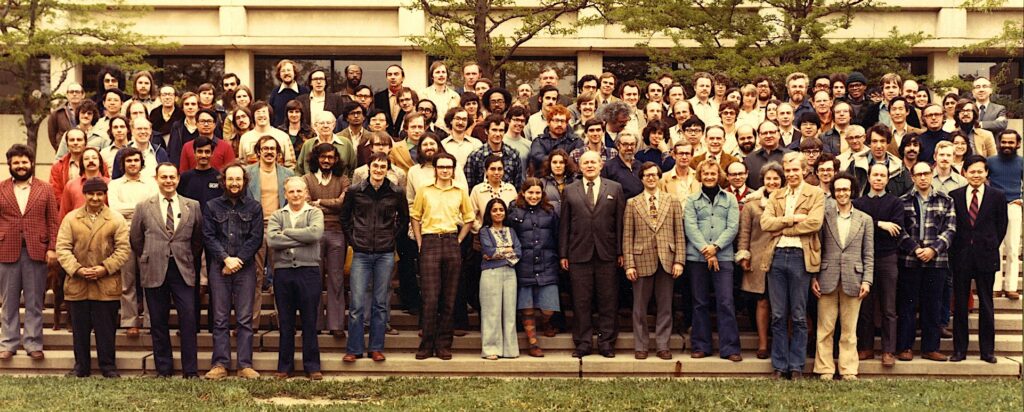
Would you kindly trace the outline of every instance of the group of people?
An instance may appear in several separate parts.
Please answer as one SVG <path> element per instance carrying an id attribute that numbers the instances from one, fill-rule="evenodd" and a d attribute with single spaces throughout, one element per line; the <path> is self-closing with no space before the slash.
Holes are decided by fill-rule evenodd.
<path id="1" fill-rule="evenodd" d="M 179 95 L 173 86 L 156 87 L 149 72 L 135 72 L 128 81 L 117 69 L 104 69 L 92 101 L 76 83 L 50 118 L 50 142 L 58 152 L 47 183 L 34 177 L 34 153 L 19 143 L 6 152 L 12 178 L 0 183 L 0 272 L 4 288 L 0 361 L 12 358 L 20 345 L 33 359 L 42 359 L 42 312 L 48 270 L 61 278 L 70 314 L 77 376 L 90 376 L 92 332 L 103 376 L 116 377 L 115 338 L 118 327 L 134 338 L 148 326 L 158 375 L 173 375 L 169 309 L 176 309 L 183 376 L 196 377 L 201 295 L 208 294 L 214 347 L 208 379 L 225 378 L 231 365 L 231 335 L 236 335 L 237 376 L 253 379 L 252 338 L 261 326 L 261 291 L 273 292 L 280 338 L 277 378 L 294 374 L 295 330 L 302 327 L 302 370 L 312 379 L 321 379 L 318 333 L 348 340 L 342 362 L 384 361 L 385 335 L 399 333 L 390 326 L 391 279 L 397 271 L 399 301 L 419 319 L 420 345 L 414 357 L 452 359 L 453 336 L 465 336 L 471 309 L 479 312 L 482 357 L 493 360 L 520 356 L 518 326 L 525 332 L 528 356 L 543 357 L 539 335 L 552 337 L 571 324 L 575 356 L 615 357 L 620 308 L 631 308 L 635 359 L 671 359 L 670 336 L 689 332 L 692 359 L 715 354 L 712 331 L 718 329 L 718 357 L 742 362 L 737 311 L 748 307 L 758 335 L 757 358 L 771 360 L 774 378 L 801 378 L 809 350 L 821 378 L 857 379 L 859 361 L 875 358 L 875 338 L 880 332 L 882 366 L 912 360 L 917 329 L 922 359 L 963 361 L 968 347 L 968 313 L 977 292 L 980 358 L 995 363 L 993 295 L 1019 299 L 1022 157 L 1020 132 L 1007 128 L 1005 109 L 990 100 L 993 86 L 985 77 L 974 81 L 971 100 L 952 93 L 936 105 L 926 89 L 893 73 L 882 76 L 875 91 L 861 72 L 816 76 L 792 73 L 778 92 L 767 77 L 740 85 L 721 75 L 697 73 L 687 86 L 667 74 L 642 86 L 607 73 L 579 77 L 575 100 L 559 91 L 557 71 L 545 67 L 538 76 L 539 91 L 524 83 L 511 92 L 480 76 L 476 63 L 462 67 L 463 89 L 452 88 L 445 62 L 430 66 L 431 85 L 417 92 L 404 85 L 403 67 L 387 67 L 387 88 L 376 93 L 362 82 L 362 68 L 348 66 L 344 91 L 328 91 L 326 69 L 312 68 L 301 85 L 294 61 L 281 60 L 270 96 L 262 102 L 233 74 L 224 75 L 220 100 L 212 83 Z M 937 350 L 945 334 L 955 339 L 952 358 Z M 653 347 L 649 342 L 648 307 L 656 306 Z M 16 303 L 25 298 L 24 331 Z M 833 340 L 839 341 L 838 367 L 833 358 Z"/>

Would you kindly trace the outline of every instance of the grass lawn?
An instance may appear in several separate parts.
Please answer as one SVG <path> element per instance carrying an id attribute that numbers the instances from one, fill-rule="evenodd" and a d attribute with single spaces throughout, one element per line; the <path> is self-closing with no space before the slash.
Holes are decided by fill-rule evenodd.
<path id="1" fill-rule="evenodd" d="M 0 411 L 49 410 L 76 411 L 108 410 L 113 411 L 136 410 L 178 411 L 308 409 L 320 404 L 332 409 L 373 410 L 483 410 L 489 411 L 570 409 L 575 410 L 691 410 L 714 411 L 737 410 L 830 410 L 967 411 L 1022 411 L 1022 382 L 1018 380 L 865 380 L 854 382 L 823 382 L 812 380 L 797 382 L 777 382 L 753 379 L 673 380 L 481 379 L 399 378 L 313 382 L 302 380 L 278 381 L 272 380 L 244 381 L 232 379 L 216 382 L 177 379 L 129 378 L 117 380 L 46 377 L 0 377 Z M 270 403 L 272 397 L 282 403 Z"/>

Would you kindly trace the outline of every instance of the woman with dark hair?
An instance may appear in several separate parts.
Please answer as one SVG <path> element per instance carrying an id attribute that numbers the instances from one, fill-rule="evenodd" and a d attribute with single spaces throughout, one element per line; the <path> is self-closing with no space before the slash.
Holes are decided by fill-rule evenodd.
<path id="1" fill-rule="evenodd" d="M 301 177 L 307 185 L 309 205 L 320 209 L 323 213 L 324 221 L 324 231 L 320 243 L 320 259 L 325 281 L 327 299 L 321 301 L 318 311 L 321 324 L 316 328 L 328 330 L 333 337 L 341 339 L 345 338 L 345 307 L 344 268 L 346 261 L 347 241 L 341 226 L 340 215 L 345 192 L 351 183 L 345 172 L 347 167 L 344 163 L 337 147 L 330 143 L 322 143 L 313 147 L 307 159 L 302 159 L 308 162 L 308 173 Z"/>
<path id="2" fill-rule="evenodd" d="M 546 197 L 553 205 L 556 209 L 560 209 L 564 188 L 575 181 L 578 169 L 575 163 L 569 154 L 562 149 L 554 149 L 543 162 L 540 176 L 544 185 L 544 190 Z"/>
<path id="3" fill-rule="evenodd" d="M 782 165 L 773 161 L 764 165 L 760 170 L 763 181 L 762 188 L 746 197 L 741 212 L 736 261 L 743 270 L 740 289 L 756 301 L 755 320 L 758 337 L 758 343 L 756 355 L 758 359 L 766 359 L 770 357 L 768 341 L 770 309 L 767 291 L 766 275 L 771 253 L 769 249 L 770 233 L 761 230 L 760 219 L 771 193 L 781 188 L 785 179 Z"/>
<path id="4" fill-rule="evenodd" d="M 466 110 L 470 120 L 467 123 L 467 130 L 471 130 L 478 124 L 482 123 L 483 117 L 481 114 L 480 96 L 473 92 L 467 91 L 461 95 L 459 106 Z"/>
<path id="5" fill-rule="evenodd" d="M 963 168 L 965 159 L 973 155 L 973 151 L 970 146 L 968 137 L 961 130 L 955 130 L 951 136 L 951 140 L 954 146 L 954 158 L 952 167 L 954 171 L 959 174 L 964 175 L 964 171 Z"/>
<path id="6" fill-rule="evenodd" d="M 276 127 L 287 134 L 288 134 L 291 140 L 293 147 L 302 147 L 304 142 L 316 136 L 316 134 L 310 125 L 302 123 L 301 120 L 303 109 L 302 103 L 298 100 L 291 100 L 286 105 L 286 123 Z"/>
<path id="7" fill-rule="evenodd" d="M 834 73 L 829 76 L 829 78 L 832 85 L 831 92 L 832 96 L 835 101 L 847 101 L 847 88 L 846 84 L 848 77 L 846 73 Z"/>
<path id="8" fill-rule="evenodd" d="M 951 133 L 956 129 L 956 107 L 959 100 L 959 95 L 955 93 L 951 92 L 944 95 L 941 105 L 943 109 L 944 119 L 942 130 Z"/>
<path id="9" fill-rule="evenodd" d="M 75 111 L 75 115 L 78 120 L 78 124 L 77 128 L 83 131 L 86 136 L 86 143 L 87 147 L 105 148 L 109 146 L 110 142 L 105 134 L 100 134 L 94 127 L 100 116 L 100 112 L 98 106 L 92 101 L 88 100 L 84 100 Z M 59 160 L 68 153 L 67 143 L 63 135 L 57 150 L 55 159 Z"/>
<path id="10" fill-rule="evenodd" d="M 558 282 L 559 278 L 559 256 L 557 252 L 559 220 L 558 211 L 548 200 L 544 188 L 544 182 L 537 178 L 527 178 L 521 187 L 521 191 L 508 213 L 507 223 L 515 232 L 523 247 L 520 262 L 516 267 L 518 284 L 517 299 L 517 307 L 522 316 L 522 324 L 530 346 L 528 354 L 532 357 L 543 357 L 544 353 L 538 344 L 536 311 L 540 312 L 540 328 L 545 337 L 554 337 L 557 333 L 550 321 L 554 313 L 560 311 Z"/>
<path id="11" fill-rule="evenodd" d="M 514 231 L 506 225 L 507 219 L 507 203 L 500 198 L 493 198 L 485 206 L 483 216 L 483 226 L 480 231 L 480 240 L 482 260 L 480 264 L 481 271 L 479 288 L 482 356 L 491 361 L 499 358 L 514 358 L 519 356 L 518 338 L 515 327 L 517 282 L 515 267 L 520 260 L 521 253 L 521 245 Z"/>
<path id="12" fill-rule="evenodd" d="M 641 163 L 648 162 L 652 162 L 658 165 L 662 172 L 666 172 L 675 167 L 675 160 L 670 154 L 666 141 L 669 135 L 668 130 L 668 125 L 660 120 L 655 120 L 648 123 L 646 127 L 642 130 L 643 142 L 648 148 L 640 151 L 635 155 L 635 159 Z"/>

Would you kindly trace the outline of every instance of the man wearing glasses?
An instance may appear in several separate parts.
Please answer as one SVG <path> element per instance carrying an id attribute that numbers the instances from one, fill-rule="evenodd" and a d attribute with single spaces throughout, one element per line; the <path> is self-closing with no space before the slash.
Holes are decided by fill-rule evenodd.
<path id="1" fill-rule="evenodd" d="M 54 110 L 48 120 L 48 134 L 51 145 L 56 150 L 60 144 L 60 140 L 66 131 L 78 126 L 78 120 L 75 114 L 79 105 L 82 101 L 84 97 L 84 90 L 80 84 L 73 82 L 69 84 L 66 92 L 67 100 L 65 104 Z"/>
<path id="2" fill-rule="evenodd" d="M 350 176 L 356 165 L 357 158 L 354 141 L 343 137 L 343 133 L 333 133 L 335 126 L 335 120 L 333 114 L 326 112 L 320 112 L 314 119 L 313 128 L 317 136 L 304 142 L 300 151 L 296 164 L 295 171 L 297 175 L 303 175 L 316 167 L 311 165 L 309 155 L 317 145 L 325 143 L 333 144 L 338 149 L 340 166 L 343 175 Z M 346 113 L 350 113 L 363 110 L 357 105 L 349 102 L 351 106 Z M 352 119 L 358 123 L 358 117 L 347 116 Z M 368 142 L 368 135 L 365 140 Z"/>
<path id="3" fill-rule="evenodd" d="M 744 163 L 749 171 L 746 184 L 753 189 L 757 189 L 761 187 L 763 183 L 760 173 L 761 168 L 769 162 L 774 161 L 781 164 L 784 154 L 791 151 L 787 149 L 779 146 L 779 127 L 773 122 L 765 120 L 758 127 L 758 134 L 761 139 L 761 148 L 755 151 L 748 156 L 744 158 Z"/>
<path id="4" fill-rule="evenodd" d="M 918 137 L 921 146 L 921 150 L 919 156 L 919 160 L 930 163 L 934 160 L 935 149 L 939 142 L 944 141 L 952 141 L 952 137 L 950 133 L 942 130 L 943 118 L 943 111 L 940 105 L 935 104 L 931 104 L 924 108 L 923 113 L 924 120 L 927 130 Z"/>
<path id="5" fill-rule="evenodd" d="M 311 125 L 312 120 L 317 113 L 325 111 L 331 113 L 336 117 L 342 114 L 341 110 L 347 99 L 340 95 L 328 92 L 327 89 L 329 78 L 325 69 L 319 68 L 314 68 L 310 73 L 308 77 L 308 83 L 311 89 L 309 93 L 304 93 L 295 98 L 302 104 L 301 123 L 305 125 Z"/>
<path id="6" fill-rule="evenodd" d="M 359 85 L 355 87 L 355 92 L 352 96 L 354 101 L 364 108 L 364 114 L 372 107 L 373 99 L 372 89 L 367 85 Z M 341 110 L 341 115 L 336 118 L 336 127 L 335 132 L 339 132 L 350 126 L 344 114 L 344 110 Z M 364 116 L 363 127 L 368 127 L 368 119 Z"/>
<path id="7" fill-rule="evenodd" d="M 726 143 L 726 133 L 724 128 L 718 125 L 714 125 L 707 128 L 704 134 L 704 140 L 707 151 L 694 157 L 690 160 L 690 166 L 694 168 L 705 160 L 709 159 L 718 163 L 724 172 L 727 166 L 740 160 L 723 150 Z"/>

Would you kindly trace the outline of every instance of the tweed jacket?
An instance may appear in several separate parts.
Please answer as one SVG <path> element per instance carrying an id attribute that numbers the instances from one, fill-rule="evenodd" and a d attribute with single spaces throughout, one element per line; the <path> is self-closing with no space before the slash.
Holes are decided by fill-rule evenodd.
<path id="1" fill-rule="evenodd" d="M 41 262 L 45 260 L 46 251 L 55 250 L 57 233 L 59 224 L 57 200 L 48 184 L 36 178 L 32 178 L 29 196 L 24 215 L 20 212 L 13 186 L 13 179 L 8 178 L 0 182 L 0 263 L 15 263 L 20 259 L 22 243 L 26 246 L 29 257 L 33 260 Z"/>
<path id="2" fill-rule="evenodd" d="M 837 222 L 840 218 L 837 207 L 832 201 L 826 207 L 821 233 L 822 261 L 818 277 L 821 294 L 831 294 L 839 286 L 846 295 L 854 297 L 859 296 L 861 282 L 872 284 L 874 265 L 874 224 L 872 218 L 860 210 L 852 209 L 850 225 L 844 246 L 840 241 L 840 235 Z"/>
<path id="3" fill-rule="evenodd" d="M 786 196 L 789 191 L 788 185 L 772 193 L 760 221 L 762 230 L 771 233 L 768 251 L 773 252 L 782 235 L 799 237 L 804 251 L 805 268 L 808 273 L 814 273 L 820 271 L 821 253 L 820 231 L 823 221 L 825 199 L 824 192 L 819 188 L 802 182 L 800 197 L 797 201 L 794 213 L 807 215 L 807 219 L 799 223 L 794 222 L 793 217 L 785 215 L 786 205 Z M 770 267 L 771 257 L 765 263 L 763 270 L 767 271 Z"/>
<path id="4" fill-rule="evenodd" d="M 770 265 L 772 252 L 769 248 L 771 237 L 770 233 L 761 229 L 760 220 L 768 200 L 760 196 L 754 198 L 748 197 L 741 210 L 738 240 L 738 250 L 735 258 L 737 262 L 749 258 L 751 270 L 744 272 L 740 286 L 741 290 L 753 293 L 765 293 L 767 269 Z"/>
<path id="5" fill-rule="evenodd" d="M 638 276 L 644 277 L 653 275 L 657 270 L 660 262 L 661 268 L 670 274 L 674 264 L 685 265 L 685 230 L 683 224 L 683 212 L 680 200 L 662 190 L 658 196 L 656 221 L 650 218 L 648 195 L 646 191 L 627 201 L 624 219 L 623 240 L 622 240 L 625 264 L 625 269 L 636 269 Z"/>
<path id="6" fill-rule="evenodd" d="M 973 153 L 980 155 L 986 158 L 997 155 L 998 153 L 997 143 L 992 132 L 988 130 L 978 127 L 974 127 L 968 137 L 969 141 L 973 141 Z"/>
<path id="7" fill-rule="evenodd" d="M 933 189 L 926 203 L 925 210 L 918 213 L 917 190 L 912 190 L 900 198 L 904 207 L 904 221 L 901 226 L 904 230 L 900 232 L 899 246 L 903 254 L 900 265 L 911 268 L 923 267 L 934 268 L 948 268 L 948 252 L 956 232 L 956 214 L 952 198 Z M 914 251 L 919 247 L 930 247 L 938 253 L 930 262 L 922 262 L 915 256 Z M 924 238 L 919 238 L 920 231 L 919 214 L 924 226 Z"/>
<path id="8" fill-rule="evenodd" d="M 174 260 L 181 276 L 187 285 L 195 286 L 197 282 L 198 264 L 203 249 L 202 216 L 198 202 L 179 195 L 180 220 L 172 234 L 165 229 L 166 213 L 166 203 L 162 194 L 158 194 L 138 204 L 131 223 L 131 247 L 138 261 L 140 284 L 142 288 L 155 288 L 164 284 L 170 258 Z"/>
<path id="9" fill-rule="evenodd" d="M 68 273 L 64 285 L 65 300 L 72 301 L 92 300 L 101 301 L 118 301 L 121 295 L 121 282 L 120 269 L 127 260 L 130 252 L 128 224 L 122 216 L 105 205 L 94 221 L 84 207 L 76 209 L 66 215 L 60 227 L 56 242 L 56 251 L 60 265 Z M 107 275 L 95 280 L 74 275 L 80 268 L 97 266 L 101 265 L 107 270 Z"/>

